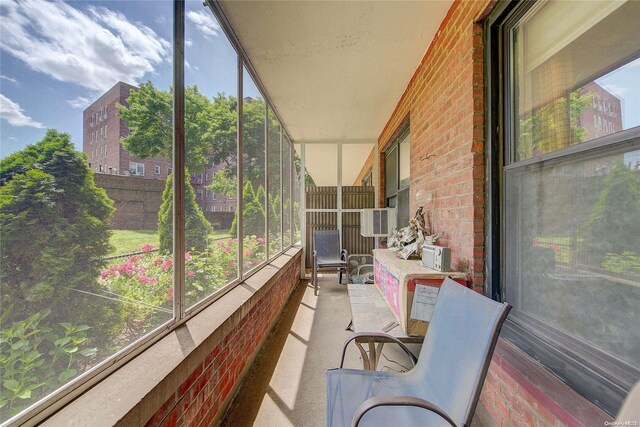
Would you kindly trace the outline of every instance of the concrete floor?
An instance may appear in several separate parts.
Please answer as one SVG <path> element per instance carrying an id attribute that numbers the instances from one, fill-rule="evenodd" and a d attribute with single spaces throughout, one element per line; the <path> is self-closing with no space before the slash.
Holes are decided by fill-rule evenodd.
<path id="1" fill-rule="evenodd" d="M 257 357 L 245 381 L 222 422 L 222 426 L 234 427 L 253 426 L 267 427 L 274 426 L 319 427 L 326 425 L 326 391 L 325 370 L 338 366 L 343 342 L 352 332 L 344 330 L 351 318 L 349 300 L 345 285 L 338 284 L 336 275 L 320 275 L 320 290 L 318 297 L 313 295 L 313 288 L 308 281 L 302 281 L 289 300 L 278 322 L 271 332 L 265 345 Z M 407 363 L 406 356 L 393 346 L 386 345 L 379 369 L 402 370 Z M 362 368 L 359 354 L 354 345 L 350 344 L 345 367 Z M 483 425 L 475 420 L 471 427 L 479 427 Z M 414 346 L 410 349 L 417 354 L 419 349 Z"/>

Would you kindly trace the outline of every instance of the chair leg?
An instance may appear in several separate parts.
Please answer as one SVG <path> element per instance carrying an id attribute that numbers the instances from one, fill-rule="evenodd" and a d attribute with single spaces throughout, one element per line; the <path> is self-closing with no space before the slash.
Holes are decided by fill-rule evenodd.
<path id="1" fill-rule="evenodd" d="M 314 296 L 318 296 L 318 274 L 317 267 L 318 269 L 317 262 L 317 258 L 314 257 L 313 264 L 313 269 L 312 278 L 314 289 Z"/>
<path id="2" fill-rule="evenodd" d="M 342 269 L 340 269 L 339 272 L 339 284 L 342 284 Z"/>

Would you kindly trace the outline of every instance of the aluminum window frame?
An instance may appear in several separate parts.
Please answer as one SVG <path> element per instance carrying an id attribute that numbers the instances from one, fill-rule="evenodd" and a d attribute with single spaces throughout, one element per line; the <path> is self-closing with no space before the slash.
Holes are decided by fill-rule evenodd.
<path id="1" fill-rule="evenodd" d="M 485 295 L 501 302 L 509 293 L 510 286 L 504 281 L 505 227 L 506 210 L 504 188 L 505 171 L 542 163 L 560 161 L 568 157 L 610 149 L 615 145 L 618 149 L 640 139 L 640 127 L 634 128 L 574 145 L 555 151 L 519 161 L 515 159 L 514 147 L 515 139 L 513 96 L 515 85 L 511 61 L 513 57 L 512 31 L 537 4 L 529 1 L 515 2 L 499 0 L 484 22 L 485 68 L 485 133 L 486 175 L 485 190 L 488 201 L 485 216 Z M 558 376 L 577 392 L 609 414 L 614 415 L 633 384 L 633 378 L 640 378 L 640 371 L 592 346 L 524 315 L 513 314 L 505 323 L 502 336 Z"/>
<path id="2" fill-rule="evenodd" d="M 236 206 L 238 230 L 238 276 L 220 289 L 185 309 L 185 260 L 183 255 L 185 251 L 185 155 L 185 130 L 184 123 L 185 101 L 185 0 L 173 0 L 173 79 L 173 161 L 168 173 L 175 171 L 173 182 L 173 240 L 174 284 L 173 317 L 72 380 L 4 422 L 2 426 L 8 426 L 40 423 L 159 341 L 194 316 L 212 304 L 247 279 L 258 272 L 273 260 L 293 247 L 293 195 L 290 209 L 291 239 L 288 245 L 281 244 L 281 250 L 246 273 L 242 272 L 243 251 L 242 226 L 243 198 L 238 196 Z M 217 1 L 206 0 L 206 4 L 214 15 L 237 54 L 237 97 L 238 101 L 236 145 L 238 160 L 236 167 L 237 188 L 236 194 L 242 194 L 243 180 L 242 158 L 243 150 L 242 138 L 243 126 L 242 116 L 243 68 L 247 70 L 265 101 L 265 117 L 270 108 L 280 124 L 282 153 L 282 138 L 286 135 L 290 143 L 291 173 L 287 183 L 293 189 L 294 170 L 293 151 L 294 141 L 290 138 L 285 125 L 276 109 L 271 102 L 268 94 Z M 268 135 L 265 122 L 265 136 L 264 145 L 266 157 Z M 265 241 L 268 249 L 268 228 L 265 228 Z M 285 182 L 281 174 L 281 186 Z"/>

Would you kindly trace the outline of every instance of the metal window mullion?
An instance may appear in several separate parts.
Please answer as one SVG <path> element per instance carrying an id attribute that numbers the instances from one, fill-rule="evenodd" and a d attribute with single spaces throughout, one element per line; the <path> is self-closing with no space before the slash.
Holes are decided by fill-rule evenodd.
<path id="1" fill-rule="evenodd" d="M 338 156 L 338 168 L 337 173 L 338 177 L 337 184 L 337 227 L 339 231 L 340 239 L 340 248 L 343 249 L 342 239 L 343 235 L 342 230 L 342 144 L 341 142 L 337 144 Z"/>
<path id="2" fill-rule="evenodd" d="M 265 218 L 264 222 L 265 228 L 265 236 L 264 236 L 266 244 L 265 252 L 267 263 L 270 259 L 270 235 L 269 231 L 270 221 L 270 209 L 269 184 L 269 158 L 270 160 L 269 151 L 268 123 L 269 117 L 269 104 L 265 101 L 264 118 L 264 147 L 265 155 L 264 168 L 265 172 L 264 183 L 265 189 L 264 194 L 265 199 L 264 203 L 265 209 Z"/>
<path id="3" fill-rule="evenodd" d="M 173 172 L 173 231 L 174 287 L 174 301 L 173 306 L 174 316 L 179 322 L 184 316 L 185 280 L 185 201 L 185 147 L 184 114 L 185 101 L 184 96 L 184 64 L 185 4 L 184 0 L 174 1 L 174 24 L 173 28 L 174 36 L 173 70 L 174 74 L 173 83 L 174 90 L 173 105 Z"/>
<path id="4" fill-rule="evenodd" d="M 374 147 L 375 152 L 374 153 L 373 181 L 374 189 L 374 207 L 377 208 L 381 207 L 379 199 L 380 183 L 380 154 L 377 142 Z M 379 237 L 375 237 L 374 242 L 374 247 L 377 248 L 379 247 Z"/>
<path id="5" fill-rule="evenodd" d="M 279 131 L 280 161 L 280 202 L 280 249 L 281 253 L 285 248 L 284 241 L 284 181 L 284 156 L 282 130 L 282 126 L 279 126 Z"/>
<path id="6" fill-rule="evenodd" d="M 306 189 L 305 186 L 306 162 L 305 143 L 300 143 L 301 151 L 300 155 L 301 159 L 300 186 L 300 207 L 301 219 L 300 217 L 301 225 L 301 241 L 304 251 L 308 251 L 306 235 L 306 202 L 305 193 Z M 301 278 L 305 279 L 306 273 L 306 266 L 305 262 L 306 256 L 301 256 Z"/>
<path id="7" fill-rule="evenodd" d="M 294 152 L 293 143 L 289 138 L 289 143 L 288 147 L 289 151 L 289 165 L 290 171 L 288 179 L 289 187 L 289 232 L 290 236 L 289 247 L 293 246 L 295 242 L 295 235 L 294 204 L 295 200 L 294 191 L 295 168 L 294 159 Z"/>
<path id="8" fill-rule="evenodd" d="M 237 109 L 238 115 L 237 138 L 236 148 L 237 150 L 236 172 L 237 188 L 237 215 L 236 213 L 237 247 L 238 277 L 241 282 L 243 278 L 243 211 L 244 207 L 243 194 L 244 181 L 243 176 L 243 62 L 242 57 L 238 55 L 238 67 L 237 71 L 238 75 L 238 84 L 237 93 L 238 105 Z"/>

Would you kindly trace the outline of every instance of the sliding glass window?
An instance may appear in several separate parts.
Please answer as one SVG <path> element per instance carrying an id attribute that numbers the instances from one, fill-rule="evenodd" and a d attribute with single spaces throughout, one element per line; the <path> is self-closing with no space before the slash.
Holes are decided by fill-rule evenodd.
<path id="1" fill-rule="evenodd" d="M 517 9 L 504 34 L 507 44 L 506 66 L 511 84 L 504 91 L 512 96 L 502 102 L 513 107 L 506 114 L 507 130 L 504 136 L 502 239 L 504 297 L 515 306 L 510 319 L 525 332 L 512 335 L 514 340 L 583 394 L 611 413 L 615 413 L 625 392 L 640 376 L 640 278 L 640 54 L 637 32 L 640 2 L 571 2 L 549 1 L 522 6 L 528 10 Z"/>
<path id="2" fill-rule="evenodd" d="M 172 203 L 162 203 L 172 167 L 173 2 L 163 1 L 106 2 L 102 5 L 82 2 L 37 2 L 3 1 L 0 11 L 2 47 L 0 51 L 2 122 L 0 173 L 0 304 L 1 308 L 0 343 L 0 424 L 70 383 L 78 384 L 107 359 L 124 353 L 174 319 L 173 240 L 171 233 Z"/>
<path id="3" fill-rule="evenodd" d="M 288 137 L 284 134 L 283 138 L 282 151 L 282 169 L 283 173 L 282 190 L 283 229 L 283 243 L 285 248 L 290 246 L 292 243 L 292 218 L 294 200 L 292 197 L 292 182 L 291 143 Z"/>
<path id="4" fill-rule="evenodd" d="M 245 68 L 243 74 L 243 111 L 242 115 L 243 171 L 243 217 L 241 234 L 243 238 L 243 261 L 242 272 L 248 272 L 266 261 L 267 257 L 266 230 L 266 152 L 266 104 L 263 96 L 260 92 L 252 78 Z"/>
<path id="5" fill-rule="evenodd" d="M 14 417 L 17 423 L 42 421 L 43 407 L 52 412 L 96 381 L 108 369 L 120 367 L 168 333 L 183 319 L 199 311 L 291 244 L 292 211 L 300 205 L 292 200 L 291 141 L 247 70 L 237 65 L 242 60 L 211 10 L 197 1 L 74 2 L 23 2 L 6 0 L 0 6 L 2 47 L 0 51 L 2 126 L 0 153 L 0 309 L 0 424 Z M 174 14 L 185 19 L 174 24 Z"/>
<path id="6" fill-rule="evenodd" d="M 281 126 L 271 108 L 269 108 L 267 125 L 268 127 L 267 142 L 268 160 L 268 180 L 266 200 L 269 229 L 268 237 L 269 243 L 269 258 L 282 251 L 282 217 L 283 199 L 282 186 L 283 182 L 282 173 L 282 143 Z"/>
<path id="7" fill-rule="evenodd" d="M 185 251 L 184 256 L 185 308 L 196 304 L 238 278 L 238 229 L 232 227 L 237 205 L 237 179 L 236 175 L 238 114 L 237 95 L 237 53 L 222 31 L 218 30 L 212 35 L 209 29 L 221 28 L 213 14 L 199 2 L 186 2 L 185 53 L 185 109 L 184 113 L 186 158 L 186 177 L 184 185 L 185 220 Z M 171 227 L 171 221 L 164 221 L 165 216 L 161 215 L 162 224 Z"/>

